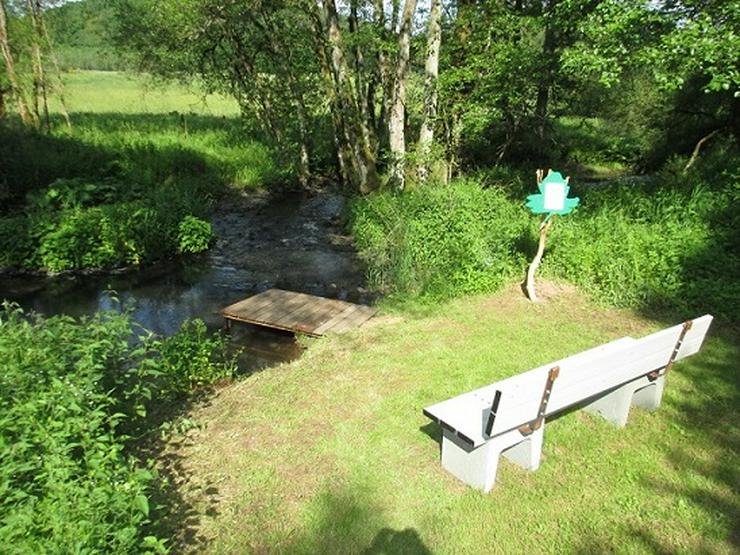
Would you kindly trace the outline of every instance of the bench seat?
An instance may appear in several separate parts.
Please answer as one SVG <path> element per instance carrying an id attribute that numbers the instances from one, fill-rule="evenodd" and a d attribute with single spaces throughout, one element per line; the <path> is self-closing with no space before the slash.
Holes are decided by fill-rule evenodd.
<path id="1" fill-rule="evenodd" d="M 688 324 L 675 326 L 638 339 L 625 337 L 426 407 L 423 411 L 426 416 L 440 424 L 443 430 L 442 447 L 443 466 L 474 487 L 488 491 L 495 480 L 495 464 L 490 460 L 509 450 L 508 457 L 527 468 L 536 469 L 538 465 L 545 418 L 575 405 L 586 404 L 586 409 L 602 416 L 619 426 L 626 424 L 630 406 L 634 404 L 653 411 L 659 407 L 664 385 L 665 369 L 670 360 L 679 360 L 699 351 L 712 320 L 711 315 L 704 315 Z M 550 373 L 555 367 L 557 376 L 553 381 L 543 410 L 543 393 Z M 542 415 L 538 428 L 529 433 L 522 433 L 521 428 L 536 421 L 541 411 Z M 493 403 L 497 394 L 499 398 L 497 406 Z"/>

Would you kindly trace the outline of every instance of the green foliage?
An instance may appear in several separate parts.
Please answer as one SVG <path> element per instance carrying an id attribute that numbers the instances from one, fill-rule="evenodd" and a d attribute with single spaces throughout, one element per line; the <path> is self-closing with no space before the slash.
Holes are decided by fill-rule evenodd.
<path id="1" fill-rule="evenodd" d="M 353 206 L 351 228 L 361 255 L 368 264 L 369 279 L 374 286 L 390 292 L 432 299 L 442 299 L 461 294 L 494 290 L 511 278 L 522 264 L 524 259 L 514 246 L 526 226 L 526 213 L 509 201 L 499 189 L 482 189 L 473 181 L 460 180 L 450 185 L 414 190 L 399 196 L 384 193 L 357 200 Z"/>
<path id="2" fill-rule="evenodd" d="M 105 312 L 79 322 L 67 317 L 42 318 L 26 314 L 8 305 L 0 313 L 0 359 L 4 361 L 0 382 L 0 533 L 0 541 L 14 553 L 109 553 L 164 552 L 165 541 L 148 534 L 162 510 L 149 504 L 155 477 L 145 464 L 128 455 L 129 433 L 148 430 L 147 413 L 156 406 L 233 376 L 236 368 L 234 359 L 226 354 L 224 338 L 208 335 L 202 321 L 186 322 L 181 331 L 171 338 L 159 341 L 148 335 L 134 337 L 134 328 L 128 316 Z"/>
<path id="3" fill-rule="evenodd" d="M 178 247 L 180 252 L 187 253 L 197 253 L 208 249 L 211 240 L 213 235 L 211 224 L 188 214 L 180 223 L 178 227 Z"/>
<path id="4" fill-rule="evenodd" d="M 80 72 L 67 77 L 74 91 L 70 99 L 71 109 L 121 112 L 116 113 L 76 115 L 74 136 L 59 128 L 49 135 L 0 126 L 0 196 L 4 206 L 24 208 L 0 214 L 0 268 L 46 269 L 54 272 L 88 268 L 105 268 L 142 263 L 184 252 L 198 252 L 208 247 L 211 234 L 205 221 L 215 201 L 230 183 L 239 187 L 256 187 L 284 179 L 286 174 L 276 170 L 270 150 L 243 134 L 235 120 L 180 112 L 143 114 L 135 112 L 162 111 L 166 106 L 190 109 L 198 103 L 205 111 L 234 115 L 236 107 L 220 98 L 211 97 L 212 109 L 203 98 L 175 86 L 147 91 L 144 82 L 116 74 Z"/>
<path id="5" fill-rule="evenodd" d="M 654 183 L 643 185 L 616 185 L 587 193 L 581 210 L 556 222 L 543 264 L 543 274 L 566 279 L 581 286 L 602 302 L 618 306 L 648 308 L 668 308 L 685 313 L 705 310 L 732 320 L 740 313 L 740 258 L 735 230 L 740 223 L 736 208 L 739 196 L 740 168 L 737 156 L 725 158 L 729 153 L 719 151 L 700 168 L 685 175 L 682 168 L 686 161 L 680 159 L 667 167 Z"/>
<path id="6" fill-rule="evenodd" d="M 48 10 L 45 15 L 46 23 L 54 43 L 61 69 L 115 70 L 121 69 L 123 64 L 114 48 L 111 28 L 114 22 L 115 11 L 110 0 L 86 0 L 77 2 L 68 2 Z"/>
<path id="7" fill-rule="evenodd" d="M 160 358 L 158 362 L 159 380 L 159 396 L 168 399 L 173 399 L 190 393 L 202 387 L 233 378 L 236 371 L 236 357 L 228 355 L 226 336 L 209 334 L 202 320 L 186 321 L 177 333 L 163 341 L 159 347 Z"/>
<path id="8" fill-rule="evenodd" d="M 682 170 L 686 159 L 675 159 L 651 182 L 617 181 L 610 185 L 582 186 L 572 183 L 582 202 L 573 214 L 555 220 L 543 259 L 542 275 L 574 282 L 604 304 L 645 309 L 668 309 L 685 314 L 706 311 L 730 321 L 740 313 L 740 243 L 736 232 L 740 223 L 736 208 L 740 195 L 740 158 L 733 143 L 717 148 L 687 174 Z M 432 299 L 441 299 L 466 293 L 491 290 L 515 276 L 523 277 L 535 248 L 538 222 L 527 213 L 519 184 L 507 187 L 514 196 L 507 198 L 497 188 L 483 189 L 473 180 L 442 187 L 411 191 L 398 197 L 385 193 L 355 201 L 351 224 L 359 250 L 367 265 L 370 284 L 384 291 Z"/>
<path id="9" fill-rule="evenodd" d="M 127 382 L 142 381 L 150 371 L 142 361 L 146 349 L 129 345 L 130 326 L 125 317 L 109 315 L 78 323 L 66 318 L 28 319 L 16 309 L 6 308 L 0 315 L 0 357 L 4 362 L 0 391 L 0 501 L 1 510 L 0 541 L 17 553 L 107 552 L 124 553 L 142 550 L 144 538 L 142 530 L 149 520 L 147 497 L 152 475 L 124 453 L 124 441 L 118 434 L 119 425 L 128 415 L 121 412 L 120 400 L 132 394 L 124 388 Z"/>

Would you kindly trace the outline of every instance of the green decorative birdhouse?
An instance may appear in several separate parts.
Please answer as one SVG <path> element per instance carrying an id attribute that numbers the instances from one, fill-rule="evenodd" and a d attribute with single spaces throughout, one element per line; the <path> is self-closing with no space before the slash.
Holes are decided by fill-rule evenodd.
<path id="1" fill-rule="evenodd" d="M 537 184 L 541 193 L 528 196 L 526 205 L 534 214 L 547 214 L 547 220 L 554 215 L 565 215 L 569 213 L 578 205 L 580 200 L 578 197 L 568 198 L 570 188 L 568 184 L 568 180 L 563 178 L 559 172 L 550 171 L 546 177 Z"/>

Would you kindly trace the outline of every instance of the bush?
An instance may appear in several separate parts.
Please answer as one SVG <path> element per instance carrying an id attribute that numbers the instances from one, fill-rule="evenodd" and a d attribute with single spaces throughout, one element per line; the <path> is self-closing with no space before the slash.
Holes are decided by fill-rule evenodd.
<path id="1" fill-rule="evenodd" d="M 158 389 L 161 397 L 171 399 L 188 394 L 202 387 L 233 378 L 236 371 L 236 358 L 227 354 L 227 339 L 220 335 L 209 335 L 203 320 L 186 321 L 176 334 L 162 342 L 159 347 L 160 358 L 158 362 L 158 370 L 160 374 Z"/>
<path id="2" fill-rule="evenodd" d="M 650 310 L 666 308 L 686 314 L 707 311 L 727 320 L 735 320 L 740 312 L 740 214 L 736 208 L 740 199 L 740 160 L 732 144 L 715 147 L 690 172 L 684 172 L 685 159 L 671 160 L 651 183 L 619 182 L 577 191 L 583 200 L 574 214 L 555 220 L 540 274 L 574 283 L 605 304 Z M 490 173 L 477 176 L 481 181 L 498 185 L 487 190 L 473 181 L 459 181 L 444 187 L 422 188 L 395 195 L 386 192 L 359 199 L 353 204 L 350 224 L 361 255 L 366 262 L 370 285 L 386 292 L 436 300 L 478 291 L 491 291 L 513 277 L 522 280 L 537 241 L 537 219 L 524 208 L 525 193 L 520 192 L 521 180 L 510 176 L 506 189 L 515 200 L 506 197 L 499 186 L 500 176 Z"/>
<path id="3" fill-rule="evenodd" d="M 106 313 L 79 322 L 67 317 L 41 318 L 23 314 L 20 310 L 7 306 L 0 311 L 0 358 L 3 362 L 0 388 L 0 542 L 14 553 L 133 553 L 165 551 L 163 541 L 145 532 L 155 526 L 160 511 L 150 510 L 149 498 L 157 484 L 147 465 L 129 455 L 132 440 L 126 433 L 142 434 L 148 429 L 147 412 L 156 404 L 233 375 L 235 362 L 226 356 L 224 339 L 208 337 L 202 322 L 186 323 L 182 331 L 169 340 L 157 341 L 147 335 L 135 337 L 129 316 Z"/>
<path id="4" fill-rule="evenodd" d="M 143 263 L 170 256 L 178 252 L 187 253 L 201 252 L 209 247 L 212 236 L 212 225 L 192 214 L 202 214 L 208 210 L 209 202 L 190 181 L 176 184 L 166 184 L 139 199 L 126 201 L 105 202 L 112 193 L 109 184 L 98 184 L 73 180 L 60 180 L 48 188 L 30 195 L 29 216 L 13 216 L 0 219 L 0 267 L 43 268 L 52 272 L 92 268 L 96 269 Z"/>
<path id="5" fill-rule="evenodd" d="M 361 255 L 367 264 L 371 285 L 389 292 L 427 298 L 442 299 L 461 294 L 494 290 L 510 279 L 523 263 L 523 257 L 514 246 L 526 227 L 526 214 L 497 189 L 482 189 L 475 181 L 459 180 L 450 185 L 424 188 L 407 192 L 398 196 L 386 192 L 357 200 L 352 207 L 351 228 Z"/>
<path id="6" fill-rule="evenodd" d="M 7 309 L 0 314 L 0 358 L 5 362 L 0 378 L 0 499 L 1 512 L 0 541 L 17 553 L 109 552 L 120 553 L 139 551 L 153 539 L 146 540 L 141 530 L 149 522 L 147 494 L 153 476 L 123 452 L 124 442 L 117 432 L 125 413 L 119 412 L 128 394 L 123 387 L 126 382 L 141 382 L 149 370 L 141 363 L 142 347 L 131 348 L 127 340 L 131 332 L 127 318 L 114 316 L 99 317 L 79 324 L 67 318 L 27 319 L 19 311 Z"/>
<path id="7" fill-rule="evenodd" d="M 180 252 L 185 253 L 197 253 L 208 249 L 213 234 L 211 224 L 193 216 L 187 215 L 180 223 L 178 227 L 178 247 Z"/>

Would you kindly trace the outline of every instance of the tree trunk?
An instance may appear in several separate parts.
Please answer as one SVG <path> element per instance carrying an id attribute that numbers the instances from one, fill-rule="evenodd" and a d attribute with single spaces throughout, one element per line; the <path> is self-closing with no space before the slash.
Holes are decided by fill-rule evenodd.
<path id="1" fill-rule="evenodd" d="M 39 27 L 47 46 L 49 56 L 54 67 L 58 83 L 57 95 L 59 102 L 61 111 L 66 124 L 69 131 L 72 132 L 72 126 L 71 119 L 68 112 L 64 91 L 64 84 L 62 79 L 62 75 L 58 60 L 55 54 L 52 42 L 41 11 L 40 1 L 38 19 Z"/>
<path id="2" fill-rule="evenodd" d="M 546 138 L 548 127 L 548 108 L 553 77 L 553 69 L 555 62 L 556 36 L 549 17 L 549 12 L 551 12 L 557 0 L 550 0 L 548 3 L 548 13 L 544 13 L 544 26 L 545 24 L 543 50 L 544 66 L 539 83 L 536 104 L 534 112 L 535 122 L 535 132 L 540 141 L 543 148 L 545 148 L 544 139 Z"/>
<path id="3" fill-rule="evenodd" d="M 418 169 L 419 179 L 423 181 L 428 177 L 431 149 L 434 139 L 434 129 L 437 117 L 437 84 L 439 64 L 439 55 L 441 43 L 441 0 L 431 0 L 431 4 L 428 27 L 427 52 L 425 71 L 424 118 L 420 132 L 419 141 L 419 149 L 420 161 Z"/>
<path id="4" fill-rule="evenodd" d="M 530 301 L 537 302 L 538 300 L 535 289 L 535 274 L 541 262 L 543 255 L 546 243 L 547 234 L 554 220 L 550 219 L 540 225 L 540 235 L 537 252 L 528 269 L 525 287 L 525 291 Z"/>
<path id="5" fill-rule="evenodd" d="M 339 136 L 340 151 L 345 149 L 341 143 L 345 142 L 349 155 L 345 169 L 349 176 L 352 185 L 364 194 L 378 188 L 379 184 L 374 154 L 371 145 L 368 140 L 369 134 L 366 124 L 360 113 L 354 88 L 348 73 L 347 64 L 342 45 L 341 34 L 336 7 L 334 0 L 325 0 L 324 5 L 327 27 L 326 32 L 331 53 L 331 65 L 336 99 L 342 130 L 334 129 Z"/>
<path id="6" fill-rule="evenodd" d="M 389 122 L 389 138 L 391 155 L 390 179 L 393 186 L 402 191 L 405 185 L 405 114 L 406 92 L 410 54 L 410 39 L 412 22 L 417 0 L 405 0 L 398 38 L 399 49 L 396 63 L 393 87 L 392 103 Z"/>
<path id="7" fill-rule="evenodd" d="M 384 0 L 374 0 L 374 21 L 377 35 L 381 40 L 377 53 L 375 83 L 379 86 L 381 94 L 380 103 L 380 112 L 376 122 L 375 135 L 378 141 L 378 147 L 380 151 L 386 151 L 388 147 L 388 125 L 391 103 L 393 79 L 385 44 L 388 39 L 389 32 L 386 26 L 387 22 L 392 25 L 393 15 L 389 23 L 386 19 Z M 397 12 L 398 0 L 394 0 L 393 5 Z"/>
<path id="8" fill-rule="evenodd" d="M 7 28 L 7 15 L 4 0 L 0 0 L 0 47 L 5 63 L 7 76 L 10 83 L 11 94 L 15 97 L 20 118 L 25 125 L 30 125 L 34 123 L 30 112 L 22 89 L 19 84 L 15 71 L 15 65 L 14 60 L 10 46 Z"/>
<path id="9" fill-rule="evenodd" d="M 33 111 L 36 122 L 39 126 L 44 121 L 47 132 L 50 126 L 49 120 L 46 84 L 41 49 L 41 39 L 42 35 L 39 25 L 39 12 L 40 8 L 39 3 L 35 0 L 26 0 L 27 12 L 31 22 L 33 32 L 30 46 L 32 63 L 33 85 Z"/>
<path id="10" fill-rule="evenodd" d="M 291 95 L 296 108 L 296 114 L 298 122 L 299 132 L 299 155 L 298 176 L 300 184 L 304 188 L 308 186 L 310 174 L 310 150 L 309 146 L 310 138 L 308 127 L 308 118 L 303 95 L 294 76 L 289 72 L 287 78 Z"/>

